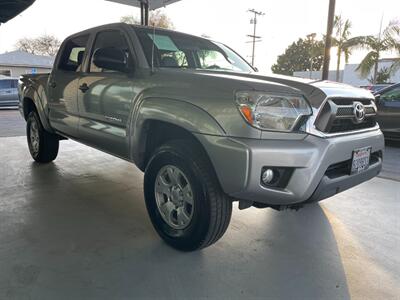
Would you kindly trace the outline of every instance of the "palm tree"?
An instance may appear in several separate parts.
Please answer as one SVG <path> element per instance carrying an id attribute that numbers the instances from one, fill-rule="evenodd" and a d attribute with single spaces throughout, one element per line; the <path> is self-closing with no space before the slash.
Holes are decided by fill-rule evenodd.
<path id="1" fill-rule="evenodd" d="M 357 68 L 356 71 L 359 71 L 361 76 L 365 79 L 369 74 L 373 68 L 373 83 L 375 84 L 377 79 L 378 71 L 378 63 L 381 56 L 382 52 L 390 51 L 398 49 L 399 45 L 397 40 L 400 34 L 400 26 L 398 22 L 392 20 L 387 27 L 376 36 L 372 35 L 355 37 L 350 39 L 346 42 L 345 47 L 351 49 L 356 48 L 369 50 L 369 53 L 366 55 Z"/>
<path id="2" fill-rule="evenodd" d="M 335 35 L 332 39 L 333 44 L 337 49 L 337 58 L 336 79 L 337 83 L 340 78 L 340 69 L 342 54 L 344 54 L 345 58 L 345 63 L 348 63 L 349 58 L 351 54 L 350 50 L 346 46 L 346 42 L 347 44 L 350 34 L 350 30 L 352 25 L 349 19 L 344 20 L 340 14 L 339 16 L 335 16 L 334 25 L 335 31 L 336 29 Z"/>
<path id="3" fill-rule="evenodd" d="M 395 60 L 389 70 L 390 74 L 391 75 L 397 72 L 400 68 L 400 41 L 398 41 L 395 46 L 397 54 L 397 58 L 395 58 Z"/>

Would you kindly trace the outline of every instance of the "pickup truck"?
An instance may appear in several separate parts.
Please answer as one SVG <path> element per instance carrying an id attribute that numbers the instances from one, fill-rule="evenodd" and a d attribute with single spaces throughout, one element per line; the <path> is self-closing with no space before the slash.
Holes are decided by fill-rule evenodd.
<path id="1" fill-rule="evenodd" d="M 72 139 L 133 163 L 144 173 L 144 196 L 148 213 L 157 233 L 171 246 L 184 251 L 191 251 L 209 246 L 222 237 L 230 222 L 233 201 L 238 201 L 240 209 L 250 208 L 298 209 L 307 204 L 325 199 L 370 179 L 381 171 L 384 138 L 375 119 L 376 108 L 372 94 L 365 90 L 327 81 L 314 81 L 290 77 L 261 75 L 231 48 L 221 43 L 173 31 L 117 23 L 90 29 L 70 36 L 62 44 L 51 73 L 46 75 L 24 75 L 19 80 L 20 110 L 27 123 L 27 141 L 31 155 L 38 163 L 48 163 L 56 159 L 60 140 Z"/>

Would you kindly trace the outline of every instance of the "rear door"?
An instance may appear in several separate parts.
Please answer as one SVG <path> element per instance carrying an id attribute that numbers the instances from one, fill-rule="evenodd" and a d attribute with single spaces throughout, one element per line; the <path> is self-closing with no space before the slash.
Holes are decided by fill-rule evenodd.
<path id="1" fill-rule="evenodd" d="M 49 117 L 52 127 L 58 131 L 72 137 L 77 137 L 79 118 L 78 104 L 77 99 L 79 77 L 82 71 L 82 66 L 90 34 L 83 34 L 85 35 L 76 36 L 65 41 L 62 47 L 53 70 L 49 78 L 48 88 L 49 90 Z"/>
<path id="2" fill-rule="evenodd" d="M 127 37 L 121 30 L 116 28 L 100 31 L 96 34 L 87 65 L 87 72 L 83 73 L 79 81 L 79 86 L 85 88 L 78 91 L 79 106 L 80 114 L 79 137 L 88 144 L 105 151 L 124 158 L 128 158 L 128 120 L 133 100 L 137 94 L 134 89 L 135 78 L 125 73 L 111 70 L 98 68 L 93 62 L 93 55 L 97 49 L 111 47 L 119 48 L 125 52 L 130 62 L 133 63 L 133 50 L 129 45 Z"/>
<path id="3" fill-rule="evenodd" d="M 400 85 L 387 90 L 383 91 L 379 98 L 378 104 L 378 122 L 381 128 L 385 133 L 392 134 L 400 134 Z"/>

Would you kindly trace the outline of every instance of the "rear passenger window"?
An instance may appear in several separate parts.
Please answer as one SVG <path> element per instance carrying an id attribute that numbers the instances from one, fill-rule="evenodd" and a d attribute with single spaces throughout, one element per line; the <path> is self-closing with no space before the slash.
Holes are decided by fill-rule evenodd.
<path id="1" fill-rule="evenodd" d="M 67 41 L 62 51 L 60 62 L 58 67 L 60 70 L 71 71 L 75 72 L 80 70 L 82 64 L 86 49 L 88 40 L 89 39 L 89 35 L 78 36 Z"/>
<path id="2" fill-rule="evenodd" d="M 127 57 L 127 61 L 131 61 L 131 57 L 128 44 L 126 39 L 122 32 L 115 30 L 107 30 L 109 31 L 104 31 L 97 34 L 94 45 L 91 55 L 90 72 L 117 72 L 112 70 L 104 69 L 97 67 L 93 62 L 93 55 L 98 49 L 102 48 L 106 48 L 110 47 L 119 49 L 123 51 Z"/>

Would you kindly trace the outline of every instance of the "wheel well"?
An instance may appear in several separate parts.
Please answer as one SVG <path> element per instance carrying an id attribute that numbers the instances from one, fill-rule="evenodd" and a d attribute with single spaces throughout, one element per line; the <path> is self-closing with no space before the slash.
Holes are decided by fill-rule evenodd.
<path id="1" fill-rule="evenodd" d="M 32 99 L 28 98 L 24 98 L 23 101 L 23 111 L 25 120 L 27 120 L 28 117 L 31 112 L 36 110 L 36 107 Z"/>
<path id="2" fill-rule="evenodd" d="M 145 124 L 146 132 L 146 138 L 145 147 L 143 150 L 143 159 L 140 168 L 143 172 L 147 165 L 147 164 L 155 150 L 162 145 L 171 140 L 189 140 L 193 142 L 198 145 L 200 149 L 204 152 L 208 159 L 209 159 L 208 155 L 203 146 L 193 134 L 189 131 L 173 124 L 165 122 L 152 120 L 153 121 L 149 121 Z"/>

